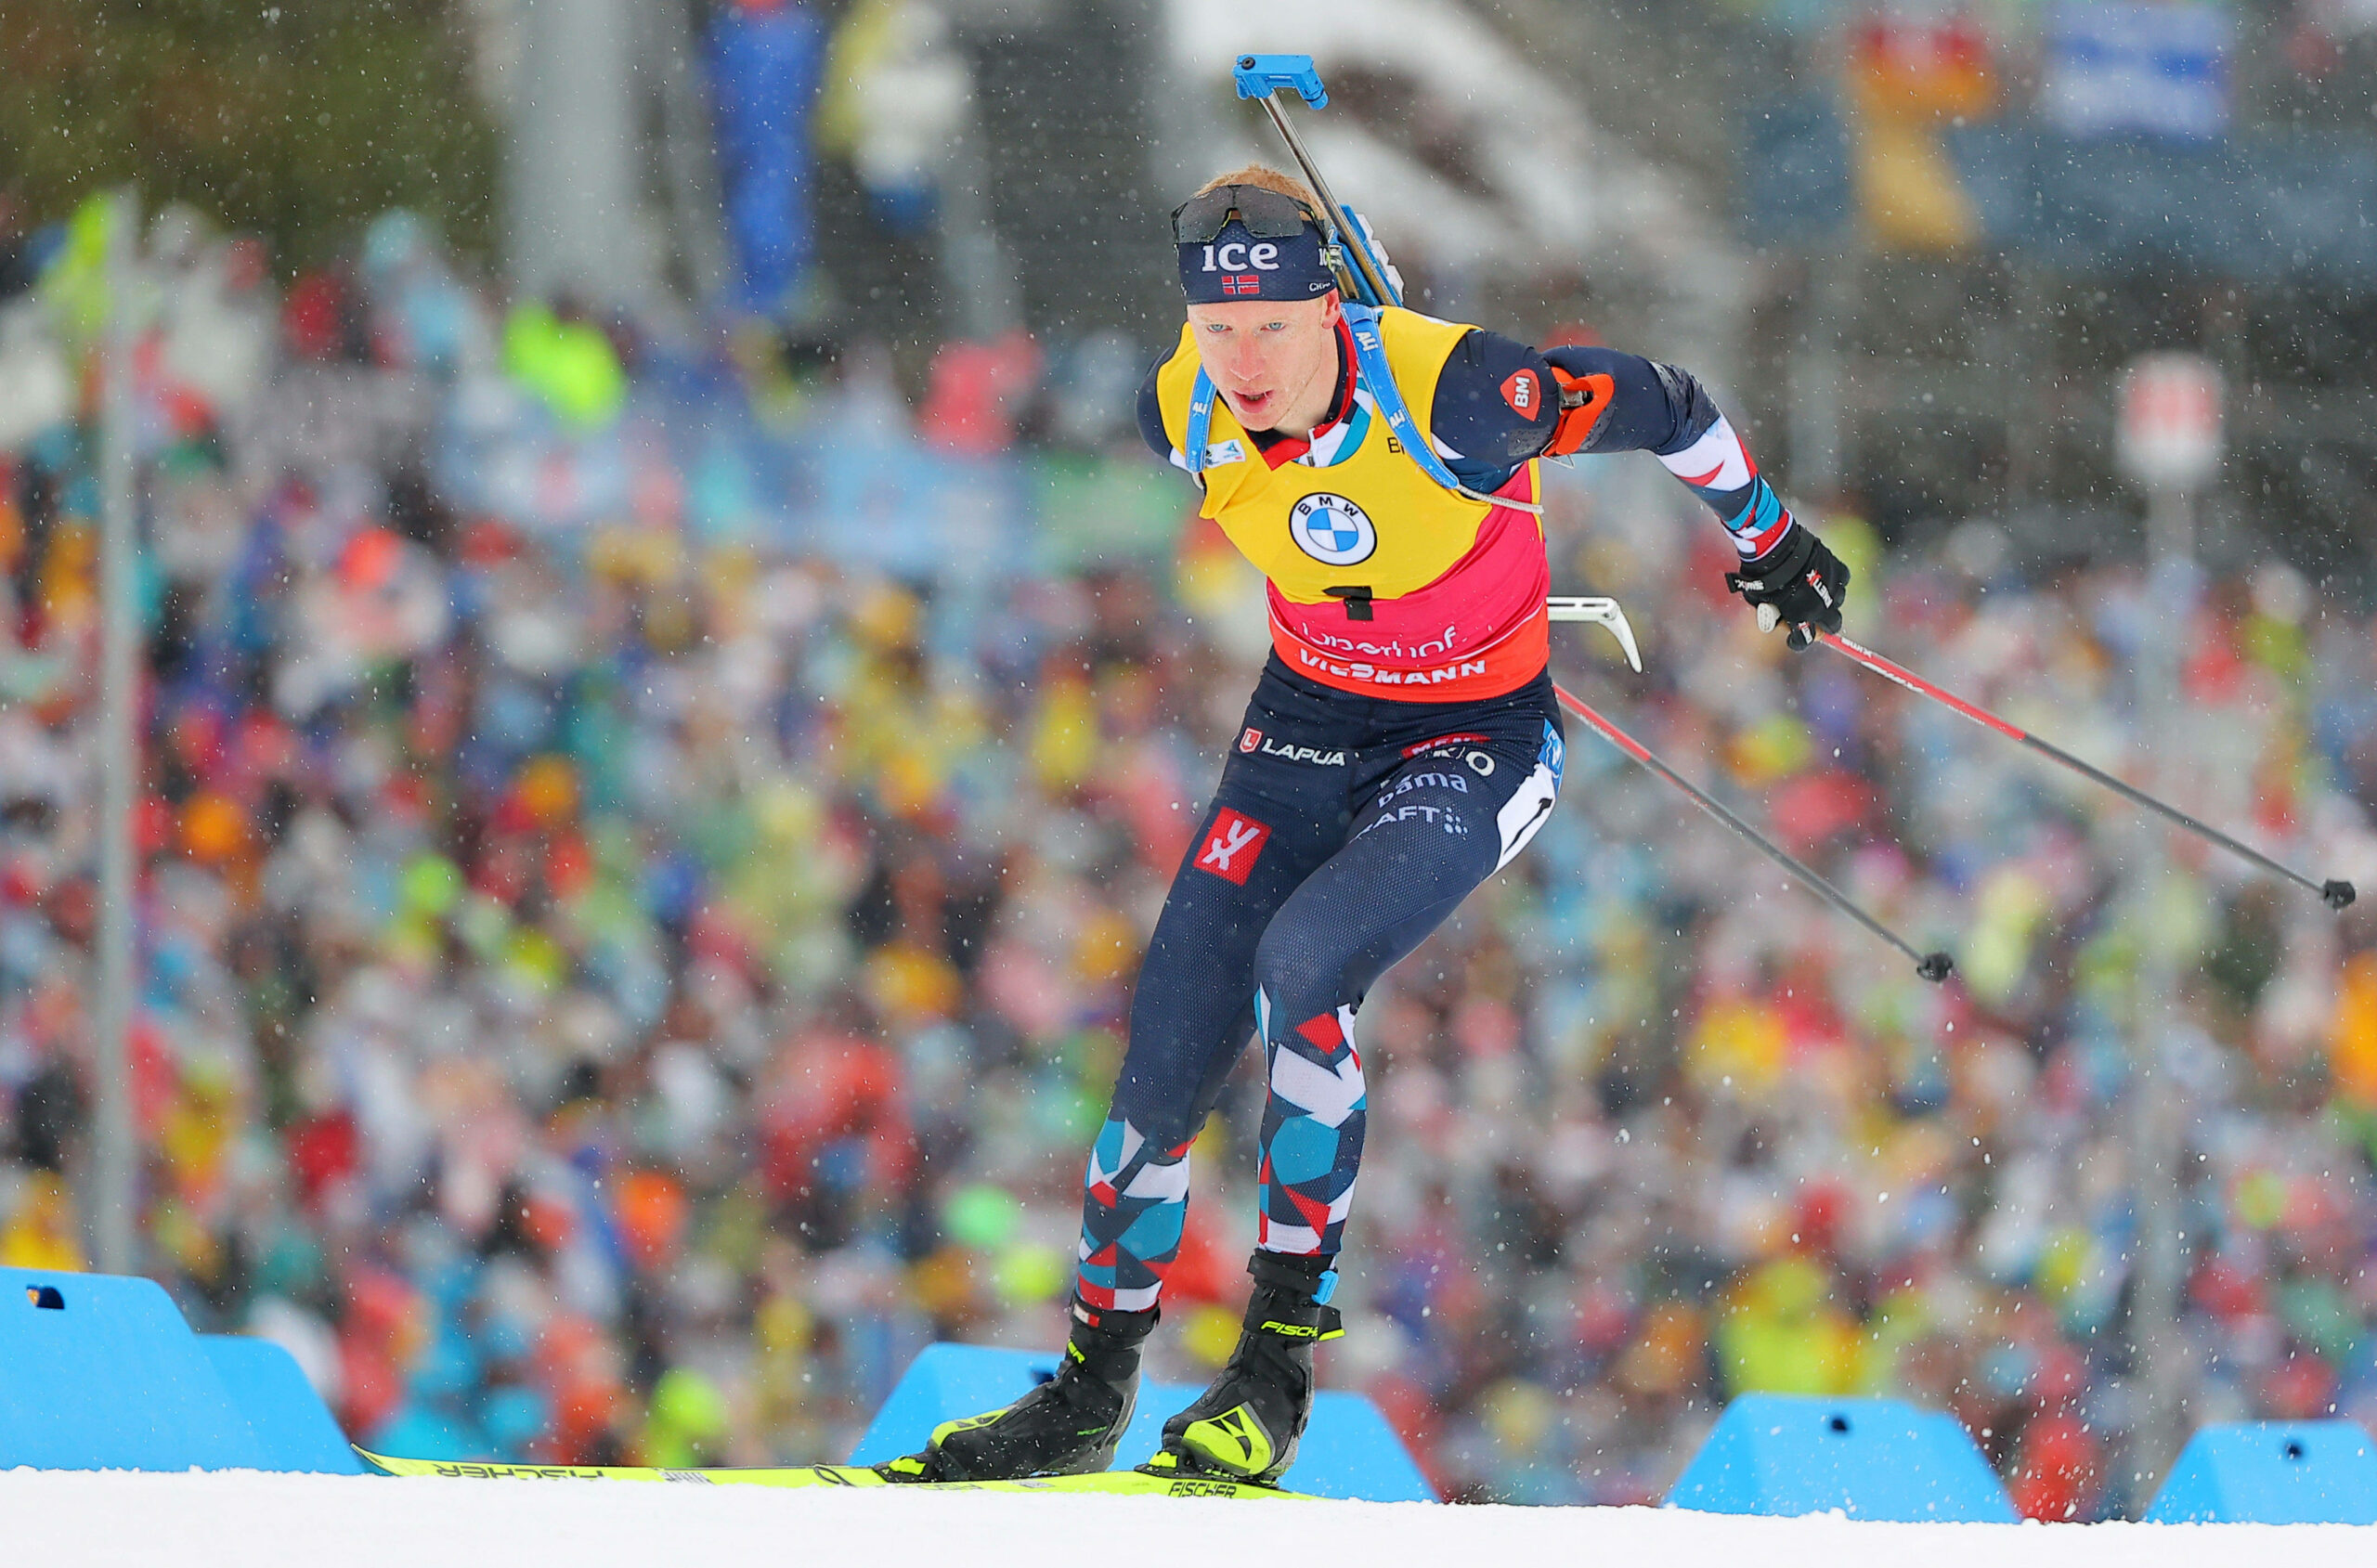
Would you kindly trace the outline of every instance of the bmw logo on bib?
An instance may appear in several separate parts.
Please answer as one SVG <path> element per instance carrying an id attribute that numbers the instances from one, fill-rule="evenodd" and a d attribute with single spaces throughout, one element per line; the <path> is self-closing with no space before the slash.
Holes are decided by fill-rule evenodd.
<path id="1" fill-rule="evenodd" d="M 1366 560 L 1374 552 L 1377 540 L 1374 525 L 1360 507 L 1348 499 L 1329 492 L 1307 496 L 1297 502 L 1291 512 L 1290 530 L 1296 543 L 1309 556 L 1331 565 L 1347 565 Z"/>

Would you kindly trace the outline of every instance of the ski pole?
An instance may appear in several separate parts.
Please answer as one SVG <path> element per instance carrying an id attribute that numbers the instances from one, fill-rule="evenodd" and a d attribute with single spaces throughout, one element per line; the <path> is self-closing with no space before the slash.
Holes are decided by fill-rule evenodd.
<path id="1" fill-rule="evenodd" d="M 1341 243 L 1354 261 L 1362 292 L 1370 296 L 1358 302 L 1374 306 L 1400 305 L 1401 302 L 1350 211 L 1336 199 L 1275 97 L 1278 88 L 1294 91 L 1310 109 L 1325 109 L 1329 97 L 1310 55 L 1251 55 L 1238 56 L 1232 71 L 1239 97 L 1259 100 L 1337 229 Z"/>
<path id="2" fill-rule="evenodd" d="M 1916 963 L 1917 975 L 1933 983 L 1944 981 L 1953 971 L 1953 960 L 1946 952 L 1921 952 L 1799 861 L 1756 831 L 1713 797 L 1678 773 L 1668 763 L 1556 683 L 1554 689 L 1561 704 L 1626 754 L 1688 796 L 1699 807 L 1750 843 L 1825 901 Z"/>
<path id="3" fill-rule="evenodd" d="M 1950 693 L 1842 635 L 1810 628 L 1815 637 L 1857 663 L 1908 690 L 1933 700 L 1989 730 L 2024 745 L 2140 806 L 2281 877 L 2318 894 L 2331 910 L 2341 911 L 2356 901 L 2354 884 L 2339 878 L 2319 883 L 2219 830 L 2091 765 L 2016 725 Z"/>

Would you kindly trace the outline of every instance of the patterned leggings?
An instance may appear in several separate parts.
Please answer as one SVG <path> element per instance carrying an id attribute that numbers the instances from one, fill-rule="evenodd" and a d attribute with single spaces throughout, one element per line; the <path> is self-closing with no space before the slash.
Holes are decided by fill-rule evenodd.
<path id="1" fill-rule="evenodd" d="M 1269 1092 L 1261 1131 L 1259 1248 L 1281 1253 L 1335 1255 L 1351 1205 L 1365 1129 L 1365 1086 L 1354 1017 L 1371 983 L 1442 923 L 1475 886 L 1519 852 L 1551 810 L 1560 784 L 1564 738 L 1548 675 L 1499 699 L 1458 704 L 1405 703 L 1354 696 L 1306 681 L 1273 660 L 1258 684 L 1208 814 L 1171 888 L 1139 975 L 1120 1081 L 1086 1170 L 1078 1290 L 1089 1307 L 1130 1311 L 1154 1305 L 1180 1243 L 1189 1185 L 1188 1150 L 1251 1031 L 1264 1043 Z"/>

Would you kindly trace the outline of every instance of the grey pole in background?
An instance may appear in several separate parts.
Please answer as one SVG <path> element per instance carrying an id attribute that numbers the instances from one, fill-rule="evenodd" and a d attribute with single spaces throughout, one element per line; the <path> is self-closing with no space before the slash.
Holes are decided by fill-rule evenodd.
<path id="1" fill-rule="evenodd" d="M 93 1064 L 96 1095 L 89 1216 L 97 1265 L 103 1273 L 126 1274 L 136 1271 L 136 1160 L 130 1104 L 128 1041 L 137 980 L 135 949 L 136 880 L 131 823 L 138 772 L 136 667 L 140 635 L 134 592 L 136 543 L 136 457 L 134 447 L 134 247 L 140 203 L 129 188 L 112 198 L 106 253 L 108 319 L 103 347 L 105 385 L 100 451 L 102 590 L 101 699 L 96 756 L 99 772 L 99 918 L 95 971 Z"/>
<path id="2" fill-rule="evenodd" d="M 630 0 L 526 0 L 520 10 L 520 49 L 507 171 L 510 268 L 514 284 L 531 293 L 567 292 L 599 308 L 646 306 L 656 293 L 656 264 L 642 179 L 636 38 Z"/>
<path id="3" fill-rule="evenodd" d="M 1012 264 L 993 220 L 989 199 L 989 177 L 979 146 L 981 122 L 971 113 L 948 150 L 940 229 L 942 267 L 951 288 L 955 324 L 961 337 L 986 343 L 1021 326 L 1022 315 Z"/>
<path id="4" fill-rule="evenodd" d="M 725 285 L 729 266 L 721 199 L 713 153 L 714 132 L 705 97 L 700 39 L 691 8 L 682 5 L 637 6 L 637 57 L 650 61 L 655 82 L 661 160 L 668 197 L 666 207 L 671 242 L 654 262 L 657 266 L 672 251 L 693 301 L 717 300 Z"/>
<path id="5" fill-rule="evenodd" d="M 2140 942 L 2127 1125 L 2135 1225 L 2129 1315 L 2131 1373 L 2136 1398 L 2127 1492 L 2132 1518 L 2142 1514 L 2176 1453 L 2184 1349 L 2176 1341 L 2183 1261 L 2178 1178 L 2180 1132 L 2176 1088 L 2168 1069 L 2169 1044 L 2178 1026 L 2176 960 L 2165 930 L 2172 917 L 2173 874 L 2162 823 L 2146 818 L 2137 825 L 2136 900 Z M 2155 787 L 2168 794 L 2183 771 L 2175 764 L 2184 742 L 2179 676 L 2180 644 L 2190 603 L 2191 500 L 2184 492 L 2163 489 L 2150 500 L 2150 608 L 2140 646 L 2136 689 L 2143 732 L 2151 738 Z"/>
<path id="6" fill-rule="evenodd" d="M 2168 1067 L 2171 1043 L 2179 1028 L 2177 959 L 2168 935 L 2175 888 L 2163 823 L 2146 818 L 2137 824 L 2135 893 L 2140 942 L 2127 1125 L 2135 1217 L 2129 1318 L 2131 1371 L 2135 1401 L 2126 1491 L 2132 1517 L 2141 1516 L 2178 1451 L 2186 1352 L 2176 1337 L 2185 1258 L 2178 1173 L 2182 1143 L 2179 1098 Z M 2167 795 L 2184 775 L 2178 760 L 2186 741 L 2179 675 L 2182 641 L 2192 603 L 2192 497 L 2183 490 L 2162 488 L 2150 500 L 2150 607 L 2140 645 L 2136 686 L 2143 732 L 2151 738 L 2155 787 Z"/>
<path id="7" fill-rule="evenodd" d="M 2186 1254 L 2179 1176 L 2184 1143 L 2184 1103 L 2167 1065 L 2179 1030 L 2179 960 L 2170 930 L 2176 888 L 2163 824 L 2150 819 L 2138 824 L 2132 891 L 2139 948 L 2126 1136 L 2134 1217 L 2128 1327 L 2133 1409 L 2124 1490 L 2132 1518 L 2143 1513 L 2178 1451 L 2188 1396 L 2189 1353 L 2178 1333 Z M 2147 493 L 2150 573 L 2135 686 L 2140 732 L 2150 745 L 2150 776 L 2164 795 L 2184 794 L 2188 730 L 2180 679 L 2184 644 L 2195 600 L 2195 496 L 2216 475 L 2220 455 L 2220 383 L 2217 371 L 2199 355 L 2159 354 L 2138 360 L 2125 378 L 2118 429 L 2121 467 Z"/>

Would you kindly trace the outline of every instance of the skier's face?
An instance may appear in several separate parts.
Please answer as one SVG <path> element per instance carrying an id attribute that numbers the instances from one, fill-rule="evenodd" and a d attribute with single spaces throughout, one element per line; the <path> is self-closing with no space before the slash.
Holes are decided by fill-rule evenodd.
<path id="1" fill-rule="evenodd" d="M 1249 431 L 1291 430 L 1305 433 L 1326 414 L 1338 368 L 1335 325 L 1339 317 L 1338 298 L 1333 292 L 1316 300 L 1290 302 L 1245 301 L 1188 305 L 1187 311 L 1201 363 L 1233 416 Z"/>

